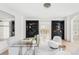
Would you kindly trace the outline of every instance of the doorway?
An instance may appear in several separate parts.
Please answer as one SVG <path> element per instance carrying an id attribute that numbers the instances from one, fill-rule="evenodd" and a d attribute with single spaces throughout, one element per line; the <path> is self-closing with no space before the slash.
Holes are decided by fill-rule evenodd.
<path id="1" fill-rule="evenodd" d="M 52 21 L 51 26 L 51 38 L 52 40 L 54 36 L 61 36 L 61 37 L 64 41 L 64 21 Z"/>
<path id="2" fill-rule="evenodd" d="M 75 16 L 71 21 L 71 40 L 70 41 L 72 42 L 78 40 L 79 40 L 79 15 L 77 16 Z"/>

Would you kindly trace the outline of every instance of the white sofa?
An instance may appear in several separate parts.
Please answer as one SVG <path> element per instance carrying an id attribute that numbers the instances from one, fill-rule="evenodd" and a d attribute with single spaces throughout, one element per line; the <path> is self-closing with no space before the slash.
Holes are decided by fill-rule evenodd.
<path id="1" fill-rule="evenodd" d="M 18 47 L 11 47 L 13 44 L 19 42 L 19 40 L 14 37 L 10 37 L 8 40 L 9 53 L 9 55 L 18 55 L 19 49 Z"/>
<path id="2" fill-rule="evenodd" d="M 54 36 L 53 40 L 49 40 L 48 43 L 49 47 L 54 48 L 58 48 L 60 44 L 61 46 L 62 44 L 62 38 L 59 36 Z"/>

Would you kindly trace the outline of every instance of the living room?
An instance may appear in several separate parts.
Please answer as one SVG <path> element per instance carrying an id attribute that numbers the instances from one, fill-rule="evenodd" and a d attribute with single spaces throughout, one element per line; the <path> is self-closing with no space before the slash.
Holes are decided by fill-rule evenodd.
<path id="1" fill-rule="evenodd" d="M 78 9 L 79 4 L 77 3 L 71 3 L 73 4 L 69 3 L 0 3 L 0 30 L 1 32 L 0 41 L 1 39 L 0 43 L 1 47 L 0 45 L 0 54 L 6 55 L 4 54 L 11 55 L 31 55 L 29 54 L 38 55 L 56 55 L 56 54 L 58 55 L 63 54 L 61 55 L 65 54 L 67 55 L 68 54 L 79 54 L 78 52 L 79 46 L 78 47 L 79 41 L 78 42 L 79 36 L 79 7 Z M 33 46 L 32 47 L 32 48 L 28 50 L 27 45 L 31 45 L 29 47 Z M 56 40 L 57 39 L 58 42 L 53 42 L 54 40 L 54 36 Z M 19 42 L 21 43 L 18 43 Z M 30 42 L 32 43 L 29 43 Z M 34 44 L 36 45 L 33 45 Z"/>

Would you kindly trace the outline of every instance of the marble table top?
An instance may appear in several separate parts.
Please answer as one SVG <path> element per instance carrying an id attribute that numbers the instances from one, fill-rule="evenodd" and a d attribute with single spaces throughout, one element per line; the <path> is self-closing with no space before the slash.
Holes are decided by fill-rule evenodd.
<path id="1" fill-rule="evenodd" d="M 20 46 L 24 47 L 28 47 L 35 46 L 36 48 L 37 44 L 33 44 L 32 42 L 24 42 L 20 40 L 21 41 L 15 42 L 14 42 L 8 46 L 13 47 L 20 47 Z"/>

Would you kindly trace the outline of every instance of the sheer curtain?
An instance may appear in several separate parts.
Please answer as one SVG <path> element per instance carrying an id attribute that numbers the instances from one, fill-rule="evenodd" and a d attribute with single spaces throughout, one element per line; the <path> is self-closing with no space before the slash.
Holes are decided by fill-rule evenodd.
<path id="1" fill-rule="evenodd" d="M 8 39 L 10 34 L 9 26 L 9 22 L 0 22 L 0 39 Z"/>

